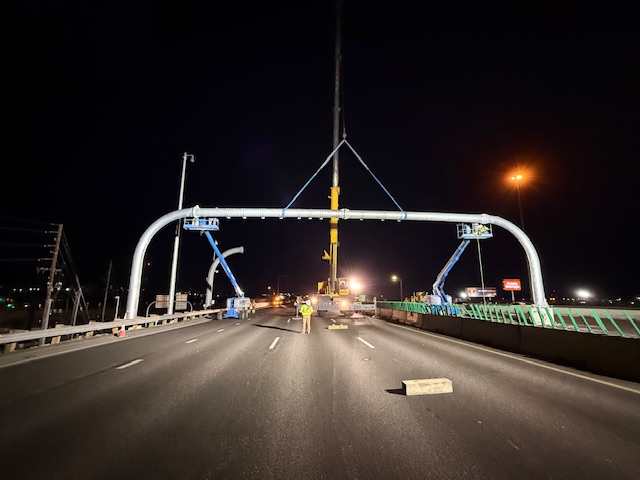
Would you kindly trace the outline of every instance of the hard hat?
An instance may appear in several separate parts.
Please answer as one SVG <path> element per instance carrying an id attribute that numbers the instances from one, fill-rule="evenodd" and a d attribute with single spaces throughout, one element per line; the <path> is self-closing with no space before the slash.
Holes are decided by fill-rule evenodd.
<path id="1" fill-rule="evenodd" d="M 308 300 L 305 302 L 307 305 L 311 305 L 311 302 L 312 301 Z"/>

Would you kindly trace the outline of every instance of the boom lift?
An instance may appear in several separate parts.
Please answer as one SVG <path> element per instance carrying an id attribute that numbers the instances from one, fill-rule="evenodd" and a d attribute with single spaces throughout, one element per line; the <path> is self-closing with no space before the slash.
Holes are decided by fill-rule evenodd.
<path id="1" fill-rule="evenodd" d="M 480 240 L 492 237 L 492 226 L 478 223 L 470 224 L 457 224 L 457 239 L 463 239 L 437 277 L 432 287 L 432 295 L 429 296 L 429 303 L 447 305 L 452 303 L 450 295 L 446 295 L 443 288 L 446 277 L 460 257 L 472 239 Z"/>
<path id="2" fill-rule="evenodd" d="M 224 318 L 240 318 L 240 314 L 244 319 L 251 306 L 251 299 L 246 296 L 238 284 L 225 259 L 211 235 L 209 231 L 219 231 L 219 218 L 204 218 L 194 217 L 184 219 L 183 228 L 187 230 L 194 230 L 199 231 L 205 235 L 209 241 L 225 273 L 228 277 L 235 291 L 237 296 L 232 298 L 227 298 L 227 309 Z"/>

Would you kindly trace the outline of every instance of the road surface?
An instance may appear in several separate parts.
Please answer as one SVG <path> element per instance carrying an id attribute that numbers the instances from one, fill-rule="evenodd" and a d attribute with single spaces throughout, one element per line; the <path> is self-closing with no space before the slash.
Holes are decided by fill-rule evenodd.
<path id="1" fill-rule="evenodd" d="M 6 479 L 112 479 L 116 478 L 193 479 L 592 479 L 636 479 L 640 470 L 640 384 L 590 374 L 372 318 L 312 317 L 311 335 L 301 335 L 301 320 L 293 319 L 293 308 L 263 310 L 248 319 L 205 320 L 128 333 L 125 338 L 109 337 L 73 341 L 9 354 L 0 359 L 0 472 Z M 402 380 L 448 378 L 452 384 L 452 393 L 404 396 Z M 328 329 L 329 324 L 348 324 L 348 329 Z"/>

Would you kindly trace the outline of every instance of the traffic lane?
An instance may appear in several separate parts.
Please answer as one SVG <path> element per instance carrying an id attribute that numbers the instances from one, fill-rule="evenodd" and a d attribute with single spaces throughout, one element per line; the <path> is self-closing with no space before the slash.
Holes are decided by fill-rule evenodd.
<path id="1" fill-rule="evenodd" d="M 67 345 L 61 344 L 41 347 L 44 351 L 34 352 L 32 358 L 21 356 L 17 363 L 0 368 L 0 407 L 19 400 L 23 396 L 57 387 L 87 376 L 99 373 L 134 359 L 145 357 L 155 352 L 163 354 L 183 340 L 214 333 L 219 329 L 239 323 L 234 319 L 224 319 L 219 321 L 211 320 L 195 324 L 176 324 L 179 328 L 173 325 L 153 327 L 140 330 L 129 330 L 125 338 L 118 338 L 114 335 L 109 343 L 99 343 L 102 339 L 96 338 L 72 340 L 76 345 Z M 90 347 L 91 353 L 81 351 Z M 124 342 L 127 348 L 120 348 Z"/>
<path id="2" fill-rule="evenodd" d="M 523 468 L 535 475 L 557 478 L 606 478 L 613 475 L 619 478 L 632 478 L 640 466 L 640 388 L 635 384 L 636 393 L 614 387 L 618 385 L 626 388 L 632 382 L 596 383 L 586 378 L 568 375 L 559 369 L 541 367 L 523 357 L 397 325 L 381 323 L 388 327 L 382 332 L 360 333 L 376 346 L 376 352 L 383 351 L 390 353 L 381 371 L 388 381 L 418 378 L 449 378 L 454 384 L 448 407 L 436 412 L 440 420 L 450 425 L 477 460 L 496 470 L 496 475 L 514 475 Z M 545 463 L 524 453 L 536 451 L 545 458 Z M 412 414 L 417 418 L 424 413 L 417 409 Z"/>
<path id="3" fill-rule="evenodd" d="M 211 410 L 211 402 L 203 397 L 191 410 L 201 411 L 200 419 L 183 434 L 193 436 L 196 430 L 195 446 L 208 465 L 215 465 L 215 469 L 207 471 L 214 478 L 374 478 L 381 474 L 403 478 L 444 478 L 463 462 L 464 453 L 453 453 L 446 435 L 435 434 L 426 440 L 423 429 L 416 429 L 411 419 L 400 414 L 398 423 L 384 415 L 372 419 L 369 414 L 383 399 L 378 396 L 393 397 L 384 390 L 372 395 L 364 387 L 353 390 L 354 378 L 343 373 L 348 352 L 342 351 L 340 332 L 312 327 L 312 335 L 304 335 L 285 331 L 280 342 L 271 350 L 267 349 L 259 362 L 253 357 L 235 367 L 236 375 L 230 377 L 226 371 L 216 378 L 217 390 L 224 390 L 225 395 L 216 398 L 226 414 Z M 358 381 L 367 384 L 368 372 L 359 370 L 355 375 Z M 155 468 L 157 461 L 150 452 L 146 452 L 148 468 Z M 201 464 L 191 463 L 190 472 L 205 474 Z M 426 442 L 434 449 L 427 455 L 422 446 Z M 451 454 L 434 454 L 448 447 Z M 411 428 L 415 437 L 405 441 Z M 181 454 L 169 446 L 168 454 Z M 167 471 L 171 466 L 165 465 L 157 471 Z M 473 478 L 484 478 L 474 472 Z M 135 459 L 146 453 L 137 452 Z M 170 431 L 181 428 L 176 424 Z M 211 450 L 203 447 L 213 444 Z M 475 470 L 467 465 L 465 469 Z"/>
<path id="4" fill-rule="evenodd" d="M 370 379 L 378 374 L 371 368 L 369 347 L 350 334 L 356 330 L 329 330 L 327 326 L 333 323 L 330 317 L 312 317 L 311 335 L 286 335 L 284 341 L 277 346 L 279 355 L 271 357 L 274 371 L 260 377 L 274 384 L 268 388 L 261 389 L 270 399 L 265 402 L 271 405 L 270 416 L 255 415 L 253 436 L 256 440 L 250 457 L 236 470 L 216 472 L 222 474 L 236 474 L 240 472 L 266 472 L 268 478 L 281 478 L 295 472 L 296 478 L 375 478 L 382 474 L 402 478 L 463 478 L 484 478 L 471 462 L 465 462 L 465 453 L 457 451 L 447 432 L 429 429 L 429 424 L 420 427 L 402 411 L 401 398 L 382 388 L 371 388 Z"/>
<path id="5" fill-rule="evenodd" d="M 393 376 L 383 373 L 389 360 L 385 352 L 372 343 L 372 348 L 360 340 L 367 338 L 362 327 L 350 324 L 348 329 L 338 330 L 319 329 L 314 339 L 317 359 L 313 362 L 325 366 L 321 385 L 332 387 L 327 391 L 332 408 L 330 417 L 332 430 L 331 443 L 339 446 L 342 474 L 339 478 L 457 478 L 488 479 L 464 449 L 460 447 L 457 437 L 434 418 L 420 418 L 413 415 L 411 408 L 417 399 L 399 395 L 398 388 L 402 376 L 389 380 Z M 447 404 L 449 400 L 446 395 L 429 396 L 428 402 L 431 408 Z M 380 328 L 375 322 L 371 322 L 369 329 Z M 345 324 L 344 319 L 335 319 Z"/>
<path id="6" fill-rule="evenodd" d="M 153 361 L 146 361 L 122 370 L 112 369 L 101 374 L 82 378 L 59 388 L 36 394 L 11 408 L 12 418 L 8 418 L 7 411 L 1 414 L 4 435 L 0 447 L 10 460 L 3 465 L 4 472 L 21 472 L 24 477 L 24 465 L 28 465 L 29 478 L 41 478 L 57 471 L 66 478 L 86 478 L 86 472 L 95 470 L 97 477 L 112 478 L 117 472 L 111 472 L 112 461 L 103 462 L 103 455 L 96 459 L 95 452 L 153 472 L 156 464 L 163 466 L 157 471 L 161 477 L 168 466 L 165 461 L 172 459 L 175 448 L 171 439 L 188 444 L 187 451 L 177 450 L 187 455 L 191 449 L 191 433 L 180 434 L 199 409 L 185 408 L 199 398 L 208 406 L 216 395 L 221 396 L 220 404 L 235 397 L 227 394 L 237 382 L 237 365 L 253 365 L 257 363 L 268 339 L 265 331 L 247 323 L 243 326 L 246 334 L 232 340 L 212 342 L 213 336 L 209 336 L 199 349 L 191 349 L 190 355 L 184 355 L 180 349 L 174 349 Z M 229 388 L 216 379 L 225 371 L 231 376 Z M 28 453 L 33 451 L 43 451 L 35 463 Z M 144 462 L 150 442 L 152 447 L 152 461 Z M 215 409 L 211 414 L 215 419 L 221 412 Z M 167 433 L 164 427 L 175 423 Z M 194 429 L 201 423 L 199 419 L 194 422 Z M 184 478 L 183 474 L 176 472 L 176 477 Z M 138 442 L 143 449 L 137 452 Z M 259 341 L 260 345 L 253 345 L 252 341 Z M 200 396 L 202 389 L 208 392 Z"/>
<path id="7" fill-rule="evenodd" d="M 87 395 L 87 391 L 95 391 L 99 385 L 93 385 L 94 377 L 84 379 L 82 388 L 73 391 L 74 384 L 66 388 L 66 394 L 73 400 L 65 412 L 65 399 L 43 398 L 40 404 L 46 404 L 53 413 L 48 420 L 31 419 L 37 426 L 49 430 L 48 440 L 24 445 L 32 438 L 39 438 L 35 428 L 19 442 L 9 429 L 7 435 L 15 438 L 7 452 L 13 460 L 30 448 L 45 452 L 37 465 L 30 463 L 31 479 L 53 471 L 64 472 L 65 478 L 81 478 L 89 470 L 94 472 L 94 478 L 112 478 L 124 467 L 133 475 L 199 478 L 214 472 L 216 478 L 233 478 L 264 474 L 268 478 L 277 478 L 282 473 L 294 471 L 297 478 L 318 478 L 318 472 L 325 472 L 333 478 L 345 478 L 345 472 L 353 472 L 351 454 L 342 455 L 343 444 L 334 441 L 343 421 L 326 422 L 328 417 L 337 410 L 332 400 L 334 390 L 340 387 L 331 381 L 336 363 L 329 369 L 322 367 L 331 352 L 320 346 L 315 347 L 315 358 L 309 355 L 310 341 L 315 337 L 284 332 L 285 339 L 270 351 L 264 333 L 249 332 L 232 342 L 226 342 L 206 355 L 192 355 L 189 362 L 168 358 L 166 364 L 171 369 L 161 369 L 151 376 L 154 364 L 147 362 L 137 364 L 97 383 L 106 387 L 96 398 Z M 90 416 L 100 405 L 107 405 L 96 419 Z M 86 432 L 87 418 L 91 419 L 91 432 Z M 15 464 L 9 462 L 4 469 L 9 472 Z M 97 459 L 91 453 L 99 450 L 102 455 Z M 255 340 L 259 340 L 260 348 L 252 349 Z M 104 458 L 117 459 L 116 466 Z M 327 373 L 319 379 L 318 369 Z M 254 326 L 254 332 L 266 332 Z M 306 364 L 305 357 L 314 365 Z M 318 444 L 325 445 L 318 451 Z"/>
<path id="8" fill-rule="evenodd" d="M 435 440 L 451 438 L 450 432 L 432 432 L 436 439 L 414 452 L 427 459 L 406 461 L 407 446 L 402 440 L 416 426 L 410 420 L 405 428 L 388 430 L 365 416 L 381 403 L 366 404 L 344 417 L 349 405 L 356 404 L 371 382 L 365 382 L 362 388 L 352 388 L 365 378 L 375 378 L 378 369 L 366 371 L 356 364 L 362 349 L 372 350 L 354 336 L 350 341 L 347 333 L 358 333 L 376 343 L 375 339 L 351 326 L 349 330 L 325 330 L 316 321 L 309 336 L 263 328 L 247 323 L 239 338 L 210 346 L 200 343 L 202 355 L 193 355 L 194 361 L 176 378 L 179 368 L 161 369 L 149 386 L 165 382 L 157 393 L 138 380 L 141 399 L 138 403 L 128 387 L 127 401 L 120 405 L 113 399 L 115 414 L 107 425 L 114 429 L 123 420 L 127 428 L 107 435 L 101 440 L 123 445 L 121 450 L 114 450 L 120 465 L 127 465 L 127 471 L 161 474 L 171 472 L 184 478 L 200 478 L 213 470 L 219 479 L 262 474 L 272 479 L 293 465 L 295 472 L 311 478 L 320 472 L 335 478 L 353 478 L 363 472 L 373 476 L 380 472 L 401 471 L 404 478 L 426 478 L 416 470 L 443 472 L 437 468 L 444 462 L 433 453 L 448 447 L 452 453 L 447 470 L 457 461 L 462 461 L 455 471 L 460 476 L 475 464 L 462 460 L 457 444 L 438 446 Z M 395 422 L 407 421 L 409 416 L 397 407 L 381 413 L 380 418 Z M 106 477 L 119 473 L 107 462 L 98 468 Z M 424 445 L 426 436 L 421 428 L 412 435 L 417 445 Z M 234 352 L 238 354 L 224 367 L 213 375 L 212 370 Z M 123 371 L 128 374 L 146 371 L 144 363 Z M 281 335 L 281 341 L 269 350 L 275 332 Z M 162 408 L 166 402 L 159 397 L 175 398 L 169 409 Z M 367 451 L 362 446 L 363 435 L 372 443 Z M 353 350 L 337 348 L 348 342 L 353 342 Z M 197 377 L 209 374 L 209 379 L 198 384 Z M 287 318 L 275 319 L 286 325 Z M 393 432 L 403 438 L 393 440 Z M 483 478 L 476 470 L 473 478 Z M 146 415 L 150 420 L 145 422 L 139 418 Z M 311 447 L 319 443 L 323 445 L 320 449 Z M 377 357 L 370 357 L 365 362 L 375 361 Z M 352 354 L 354 361 L 346 361 Z M 98 431 L 106 430 L 98 424 Z"/>
<path id="9" fill-rule="evenodd" d="M 262 323 L 269 322 L 270 315 L 264 311 L 243 320 L 230 318 L 219 320 L 209 320 L 193 324 L 178 324 L 148 328 L 140 330 L 129 330 L 125 339 L 112 336 L 108 343 L 98 343 L 104 339 L 96 338 L 74 340 L 75 345 L 58 345 L 41 347 L 44 351 L 33 352 L 31 357 L 22 355 L 16 358 L 16 364 L 6 364 L 0 371 L 0 406 L 17 401 L 23 396 L 57 387 L 84 377 L 110 369 L 132 360 L 143 358 L 156 354 L 163 356 L 182 342 L 197 342 L 201 336 L 216 334 L 235 328 L 243 323 Z M 80 352 L 86 348 L 94 348 L 89 355 Z M 124 342 L 128 348 L 120 348 Z M 278 319 L 273 317 L 271 324 Z M 135 340 L 135 344 L 126 343 Z M 50 359 L 55 356 L 55 360 Z"/>

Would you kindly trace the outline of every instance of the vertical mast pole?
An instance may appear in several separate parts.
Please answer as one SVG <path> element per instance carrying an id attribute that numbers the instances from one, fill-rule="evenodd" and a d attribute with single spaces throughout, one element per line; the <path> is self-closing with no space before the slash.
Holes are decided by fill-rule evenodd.
<path id="1" fill-rule="evenodd" d="M 340 104 L 339 106 L 340 80 L 341 44 L 341 4 L 342 0 L 337 0 L 336 42 L 335 47 L 335 71 L 334 94 L 333 121 L 333 149 L 335 150 L 339 144 Z M 338 218 L 331 218 L 330 221 L 330 289 L 332 294 L 337 292 L 336 284 L 337 276 L 338 240 Z M 339 156 L 337 150 L 333 158 L 333 166 L 332 185 L 330 191 L 331 210 L 338 210 L 338 199 L 340 191 L 339 182 Z"/>
<path id="2" fill-rule="evenodd" d="M 104 297 L 101 321 L 104 322 L 105 313 L 106 305 L 108 297 L 108 294 L 110 279 L 112 264 L 112 260 L 110 260 L 109 264 L 107 277 Z"/>
<path id="3" fill-rule="evenodd" d="M 59 223 L 53 255 L 47 286 L 45 305 L 42 320 L 41 330 L 45 330 L 48 329 L 50 315 L 52 302 L 52 293 L 55 283 L 55 278 L 57 263 L 57 258 L 59 254 L 63 225 Z M 39 339 L 39 346 L 45 345 L 45 337 Z"/>

